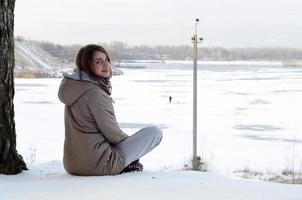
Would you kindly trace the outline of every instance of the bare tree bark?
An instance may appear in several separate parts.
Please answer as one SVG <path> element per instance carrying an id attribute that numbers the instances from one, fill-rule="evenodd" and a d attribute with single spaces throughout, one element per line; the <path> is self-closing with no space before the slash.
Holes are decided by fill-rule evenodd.
<path id="1" fill-rule="evenodd" d="M 26 165 L 21 155 L 18 154 L 16 148 L 16 134 L 14 116 L 14 106 L 13 102 L 14 94 L 14 78 L 13 74 L 15 62 L 14 59 L 14 14 L 15 0 L 0 0 L 0 174 L 16 174 L 22 172 L 22 170 L 27 170 Z"/>

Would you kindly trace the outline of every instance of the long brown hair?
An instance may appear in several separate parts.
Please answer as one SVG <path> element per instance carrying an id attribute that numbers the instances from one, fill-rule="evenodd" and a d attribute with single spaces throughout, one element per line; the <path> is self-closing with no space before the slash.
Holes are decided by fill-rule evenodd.
<path id="1" fill-rule="evenodd" d="M 94 55 L 96 51 L 100 51 L 106 55 L 106 62 L 107 60 L 110 64 L 110 59 L 108 54 L 107 52 L 102 46 L 93 44 L 89 44 L 81 48 L 78 53 L 76 59 L 76 65 L 80 71 L 84 71 L 85 72 L 90 76 L 97 78 L 96 76 L 97 76 L 91 66 L 91 65 L 93 58 Z"/>
<path id="2" fill-rule="evenodd" d="M 95 52 L 99 51 L 105 54 L 106 56 L 106 61 L 110 63 L 110 59 L 108 54 L 107 52 L 102 46 L 93 44 L 89 44 L 81 48 L 78 53 L 76 59 L 76 65 L 79 70 L 80 79 L 81 77 L 81 71 L 86 72 L 88 76 L 94 80 L 95 80 L 100 83 L 100 86 L 109 94 L 111 94 L 111 85 L 107 83 L 105 83 L 103 79 L 97 75 L 95 74 L 95 70 L 91 67 L 91 63 L 92 63 Z M 110 67 L 110 74 L 112 77 L 112 70 Z"/>

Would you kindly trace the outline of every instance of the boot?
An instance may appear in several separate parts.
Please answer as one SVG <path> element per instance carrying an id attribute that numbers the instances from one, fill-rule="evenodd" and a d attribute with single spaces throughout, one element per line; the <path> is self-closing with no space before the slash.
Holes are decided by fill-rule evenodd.
<path id="1" fill-rule="evenodd" d="M 140 160 L 135 160 L 137 161 L 134 161 L 131 163 L 126 167 L 125 167 L 121 173 L 133 172 L 137 171 L 135 172 L 143 171 L 143 165 L 138 161 Z"/>

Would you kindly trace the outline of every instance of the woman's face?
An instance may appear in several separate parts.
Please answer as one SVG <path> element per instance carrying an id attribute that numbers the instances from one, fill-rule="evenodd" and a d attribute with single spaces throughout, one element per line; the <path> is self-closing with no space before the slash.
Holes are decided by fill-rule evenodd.
<path id="1" fill-rule="evenodd" d="M 92 69 L 94 70 L 95 74 L 101 77 L 107 77 L 111 76 L 111 65 L 107 60 L 107 55 L 100 51 L 96 51 L 94 54 L 92 62 Z"/>

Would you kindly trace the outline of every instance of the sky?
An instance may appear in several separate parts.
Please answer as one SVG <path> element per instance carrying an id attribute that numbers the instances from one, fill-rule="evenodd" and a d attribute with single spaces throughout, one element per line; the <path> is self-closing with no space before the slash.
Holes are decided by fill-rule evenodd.
<path id="1" fill-rule="evenodd" d="M 99 43 L 118 41 L 124 42 L 128 45 L 190 45 L 195 28 L 195 18 L 200 18 L 197 26 L 198 36 L 204 38 L 201 46 L 236 47 L 289 47 L 302 48 L 302 9 L 302 0 L 296 0 L 172 0 L 57 0 L 16 0 L 15 13 L 15 35 L 35 40 L 42 40 L 62 44 L 76 44 Z"/>

